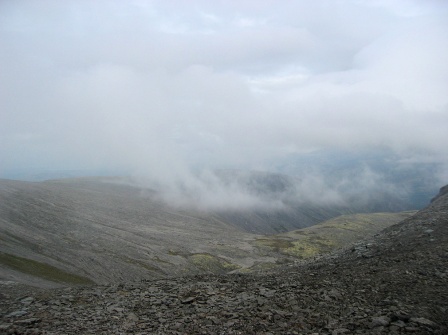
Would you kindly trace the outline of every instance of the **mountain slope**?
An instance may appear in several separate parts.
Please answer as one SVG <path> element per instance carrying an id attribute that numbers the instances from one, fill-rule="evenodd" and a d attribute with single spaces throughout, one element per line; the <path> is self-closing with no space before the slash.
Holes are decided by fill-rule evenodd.
<path id="1" fill-rule="evenodd" d="M 251 209 L 227 211 L 218 210 L 212 211 L 174 207 L 163 202 L 154 191 L 129 185 L 129 181 L 116 178 L 80 178 L 34 183 L 4 180 L 0 180 L 0 276 L 37 285 L 72 284 L 93 281 L 100 283 L 131 281 L 201 273 L 223 273 L 271 267 L 301 255 L 282 252 L 274 248 L 268 249 L 259 241 L 270 238 L 245 232 L 257 225 L 256 231 L 275 231 L 270 222 L 277 221 L 291 229 L 311 220 L 317 221 L 338 214 L 338 209 L 315 206 L 306 206 L 289 209 L 266 211 Z M 259 174 L 239 175 L 239 183 L 266 197 L 287 191 L 292 182 L 285 176 Z M 235 178 L 234 172 L 225 174 L 229 183 Z M 389 224 L 395 222 L 391 214 Z M 382 226 L 378 225 L 375 232 Z"/>
<path id="2" fill-rule="evenodd" d="M 156 200 L 140 195 L 140 190 L 133 187 L 103 183 L 67 181 L 63 182 L 33 183 L 2 181 L 0 185 L 0 236 L 2 242 L 0 251 L 4 254 L 27 258 L 56 267 L 66 272 L 73 273 L 102 282 L 163 277 L 167 275 L 178 275 L 201 272 L 201 268 L 195 265 L 189 258 L 219 249 L 212 253 L 222 255 L 215 261 L 224 267 L 228 262 L 226 258 L 236 254 L 240 259 L 250 255 L 250 246 L 246 242 L 246 234 L 223 222 L 205 213 L 176 210 Z"/>
<path id="3" fill-rule="evenodd" d="M 328 253 L 340 248 L 346 247 L 367 237 L 373 236 L 376 233 L 411 216 L 417 212 L 409 210 L 408 212 L 392 213 L 377 213 L 342 215 L 313 226 L 281 234 L 260 237 L 256 240 L 255 245 L 277 251 L 282 254 L 298 258 L 304 259 Z"/>
<path id="4" fill-rule="evenodd" d="M 110 286 L 96 286 L 37 292 L 31 292 L 25 287 L 10 283 L 0 283 L 2 319 L 1 329 L 11 333 L 40 332 L 74 334 L 82 333 L 109 334 L 136 333 L 169 334 L 314 334 L 448 334 L 448 193 L 438 197 L 430 206 L 375 236 L 352 247 L 297 266 L 289 266 L 259 275 L 206 275 Z"/>

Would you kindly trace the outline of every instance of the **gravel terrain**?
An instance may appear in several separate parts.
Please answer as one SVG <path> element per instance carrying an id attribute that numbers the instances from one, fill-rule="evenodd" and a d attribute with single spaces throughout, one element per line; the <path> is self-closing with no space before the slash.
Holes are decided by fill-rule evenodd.
<path id="1" fill-rule="evenodd" d="M 2 282 L 0 286 L 1 334 L 408 334 L 448 334 L 448 195 L 442 193 L 426 209 L 370 238 L 338 252 L 305 262 L 259 274 L 204 275 L 103 286 L 87 286 L 37 290 L 11 282 Z"/>

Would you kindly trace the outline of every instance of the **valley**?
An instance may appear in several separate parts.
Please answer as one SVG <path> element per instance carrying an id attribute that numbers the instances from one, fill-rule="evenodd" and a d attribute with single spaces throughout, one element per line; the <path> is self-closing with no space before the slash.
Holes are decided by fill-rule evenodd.
<path id="1" fill-rule="evenodd" d="M 97 285 L 72 281 L 59 288 L 37 288 L 13 280 L 0 280 L 0 330 L 6 334 L 262 334 L 439 334 L 446 334 L 448 330 L 448 194 L 445 186 L 426 208 L 416 213 L 399 213 L 400 222 L 390 225 L 386 224 L 392 214 L 352 215 L 339 217 L 319 225 L 278 235 L 243 235 L 233 257 L 243 251 L 253 255 L 257 253 L 266 258 L 275 255 L 298 256 L 301 260 L 250 272 L 217 273 L 232 270 L 227 262 L 215 263 L 213 254 L 204 252 L 203 246 L 198 247 L 197 252 L 189 255 L 191 263 L 202 264 L 202 273 L 194 275 L 184 275 L 158 279 L 124 280 L 120 282 Z M 27 244 L 27 240 L 5 234 L 2 229 L 2 248 L 12 248 L 12 242 L 23 245 L 29 256 L 36 257 L 30 250 L 50 255 L 39 243 Z M 346 246 L 324 254 L 311 252 L 299 247 L 301 238 L 325 247 Z M 123 234 L 119 240 L 123 248 L 137 245 L 129 241 L 131 233 L 115 224 L 106 235 L 110 238 L 113 232 Z M 31 268 L 36 262 L 2 254 L 2 267 L 15 262 Z M 213 232 L 226 231 L 227 226 L 218 224 Z M 170 250 L 171 256 L 181 257 L 178 250 Z M 145 246 L 149 249 L 161 251 L 161 246 Z M 375 225 L 387 227 L 375 233 Z M 132 241 L 143 233 L 134 231 Z M 230 252 L 221 245 L 220 253 Z M 48 262 L 60 256 L 53 253 Z M 102 239 L 89 241 L 100 244 Z"/>
<path id="2" fill-rule="evenodd" d="M 320 222 L 356 210 L 352 208 L 289 202 L 289 207 L 264 210 L 259 208 L 246 208 L 227 210 L 170 206 L 151 189 L 139 187 L 124 178 L 103 178 L 55 179 L 43 182 L 0 180 L 0 278 L 38 286 L 57 286 L 78 283 L 94 282 L 100 284 L 125 282 L 209 273 L 222 274 L 233 272 L 261 271 L 315 256 L 349 244 L 410 216 L 413 212 L 352 215 L 344 216 L 316 225 Z M 249 176 L 238 176 L 251 191 L 264 197 L 285 197 L 292 187 L 291 180 L 283 176 L 256 173 Z M 228 171 L 224 177 L 230 179 Z"/>

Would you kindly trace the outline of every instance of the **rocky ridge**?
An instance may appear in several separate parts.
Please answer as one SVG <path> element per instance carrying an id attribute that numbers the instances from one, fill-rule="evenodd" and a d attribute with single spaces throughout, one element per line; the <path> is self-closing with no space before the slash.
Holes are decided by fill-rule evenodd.
<path id="1" fill-rule="evenodd" d="M 1 334 L 297 334 L 446 334 L 448 330 L 448 194 L 440 196 L 429 206 L 415 215 L 369 239 L 333 254 L 279 269 L 270 273 L 222 275 L 203 275 L 115 285 L 75 287 L 36 291 L 31 288 L 9 282 L 2 282 L 0 286 Z"/>

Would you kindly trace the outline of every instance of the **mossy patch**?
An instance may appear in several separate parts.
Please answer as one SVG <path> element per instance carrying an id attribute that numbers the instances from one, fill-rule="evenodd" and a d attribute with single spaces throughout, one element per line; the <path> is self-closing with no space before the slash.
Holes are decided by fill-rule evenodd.
<path id="1" fill-rule="evenodd" d="M 255 240 L 254 245 L 267 254 L 270 252 L 275 252 L 299 258 L 308 258 L 320 254 L 328 253 L 340 247 L 344 247 L 362 239 L 396 223 L 413 214 L 413 212 L 403 212 L 401 213 L 379 213 L 359 214 L 343 215 L 314 226 L 282 234 L 271 236 L 267 236 Z"/>
<path id="2" fill-rule="evenodd" d="M 314 235 L 309 236 L 303 236 L 297 240 L 288 240 L 274 237 L 272 238 L 267 238 L 257 239 L 255 242 L 257 247 L 268 248 L 273 251 L 291 256 L 298 258 L 308 258 L 318 254 L 326 253 L 332 250 L 335 246 L 333 242 Z"/>
<path id="3" fill-rule="evenodd" d="M 293 242 L 292 241 L 292 246 L 281 251 L 284 253 L 298 258 L 307 258 L 315 256 L 315 255 L 327 253 L 331 251 L 335 248 L 335 244 L 331 241 L 319 238 L 313 238 L 308 236 L 304 238 Z"/>
<path id="4" fill-rule="evenodd" d="M 193 254 L 189 256 L 189 261 L 191 261 L 195 266 L 203 271 L 215 273 L 226 273 L 240 268 L 240 266 L 229 262 L 221 258 L 213 256 L 213 255 L 205 253 L 196 253 L 198 254 Z"/>
<path id="5" fill-rule="evenodd" d="M 25 258 L 5 253 L 0 253 L 0 263 L 12 269 L 50 281 L 70 284 L 83 285 L 94 284 L 94 282 L 88 278 L 66 272 L 48 264 Z"/>
<path id="6" fill-rule="evenodd" d="M 293 247 L 293 243 L 291 241 L 284 239 L 273 237 L 269 237 L 265 238 L 259 238 L 255 241 L 255 245 L 259 247 L 267 247 L 277 252 L 281 252 L 285 249 Z"/>

